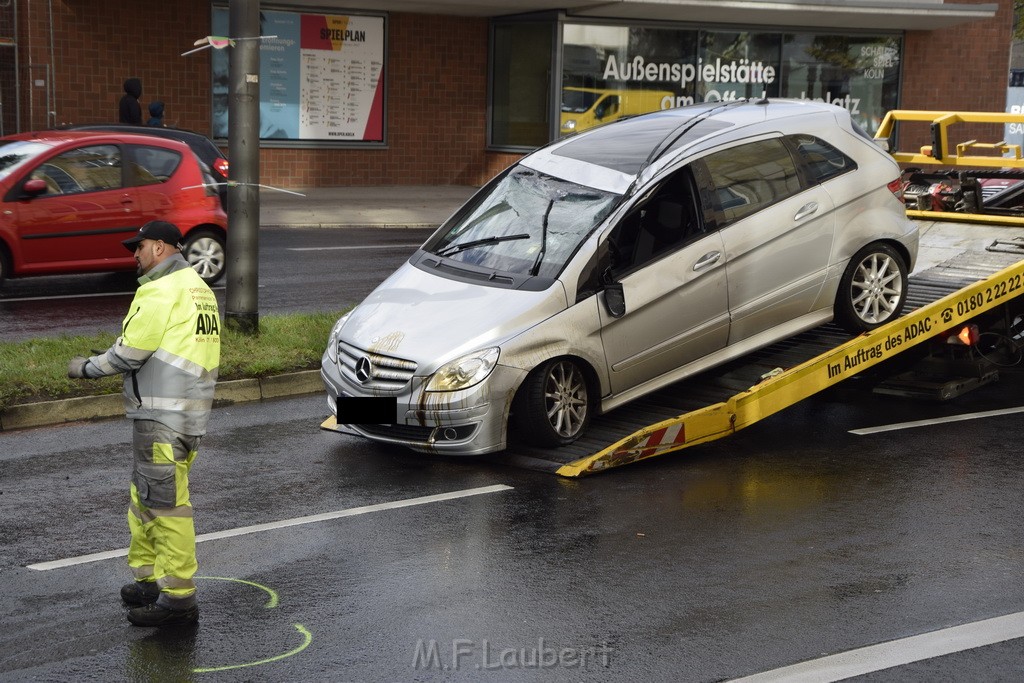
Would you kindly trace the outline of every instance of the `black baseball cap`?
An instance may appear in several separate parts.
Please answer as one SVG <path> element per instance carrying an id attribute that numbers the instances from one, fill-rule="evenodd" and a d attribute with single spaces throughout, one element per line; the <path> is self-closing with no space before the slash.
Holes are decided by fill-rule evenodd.
<path id="1" fill-rule="evenodd" d="M 182 237 L 179 229 L 174 224 L 164 221 L 155 220 L 148 222 L 141 227 L 135 236 L 121 242 L 129 251 L 134 252 L 138 244 L 145 239 L 159 240 L 176 247 L 180 250 Z"/>

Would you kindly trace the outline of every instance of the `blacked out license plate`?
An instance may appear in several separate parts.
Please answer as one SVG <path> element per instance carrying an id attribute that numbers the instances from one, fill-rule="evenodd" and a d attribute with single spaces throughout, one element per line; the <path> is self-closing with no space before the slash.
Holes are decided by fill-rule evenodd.
<path id="1" fill-rule="evenodd" d="M 397 404 L 397 397 L 356 397 L 338 396 L 336 403 L 336 417 L 338 424 L 394 424 L 396 420 Z"/>

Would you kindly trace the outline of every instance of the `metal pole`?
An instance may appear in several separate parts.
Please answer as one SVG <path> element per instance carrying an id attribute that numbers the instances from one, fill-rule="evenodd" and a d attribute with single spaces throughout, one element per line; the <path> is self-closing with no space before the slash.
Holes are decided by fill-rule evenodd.
<path id="1" fill-rule="evenodd" d="M 245 334 L 254 335 L 259 331 L 258 296 L 259 216 L 259 40 L 238 40 L 231 49 L 229 80 L 229 142 L 230 176 L 233 184 L 228 187 L 227 283 L 225 321 L 228 326 Z M 248 0 L 229 0 L 229 34 L 233 37 L 255 37 L 260 35 L 259 2 Z"/>

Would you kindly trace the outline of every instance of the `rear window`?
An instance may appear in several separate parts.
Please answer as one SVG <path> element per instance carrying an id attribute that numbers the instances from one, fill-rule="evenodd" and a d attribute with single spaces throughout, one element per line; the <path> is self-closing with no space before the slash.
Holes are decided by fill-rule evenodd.
<path id="1" fill-rule="evenodd" d="M 174 173 L 181 161 L 182 157 L 178 152 L 163 148 L 144 146 L 133 146 L 133 154 L 134 160 L 133 169 L 136 185 L 142 185 L 162 183 L 169 179 Z"/>
<path id="2" fill-rule="evenodd" d="M 696 117 L 682 118 L 676 114 L 664 115 L 654 113 L 640 117 L 622 120 L 614 126 L 594 128 L 576 140 L 571 140 L 557 150 L 554 154 L 598 165 L 631 175 L 636 175 L 653 150 L 672 136 L 683 132 Z M 706 119 L 698 122 L 679 139 L 672 142 L 670 149 L 733 125 L 712 119 Z"/>
<path id="3" fill-rule="evenodd" d="M 856 169 L 856 163 L 849 157 L 828 143 L 814 136 L 806 135 L 795 135 L 789 137 L 799 156 L 810 171 L 812 183 L 819 183 Z"/>

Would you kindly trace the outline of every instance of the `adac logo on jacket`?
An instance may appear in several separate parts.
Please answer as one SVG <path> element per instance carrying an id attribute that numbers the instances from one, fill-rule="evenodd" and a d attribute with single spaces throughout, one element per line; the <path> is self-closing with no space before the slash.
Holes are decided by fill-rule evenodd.
<path id="1" fill-rule="evenodd" d="M 196 324 L 195 335 L 200 336 L 219 335 L 219 319 L 216 313 L 212 314 L 203 312 L 198 312 L 196 318 Z"/>

